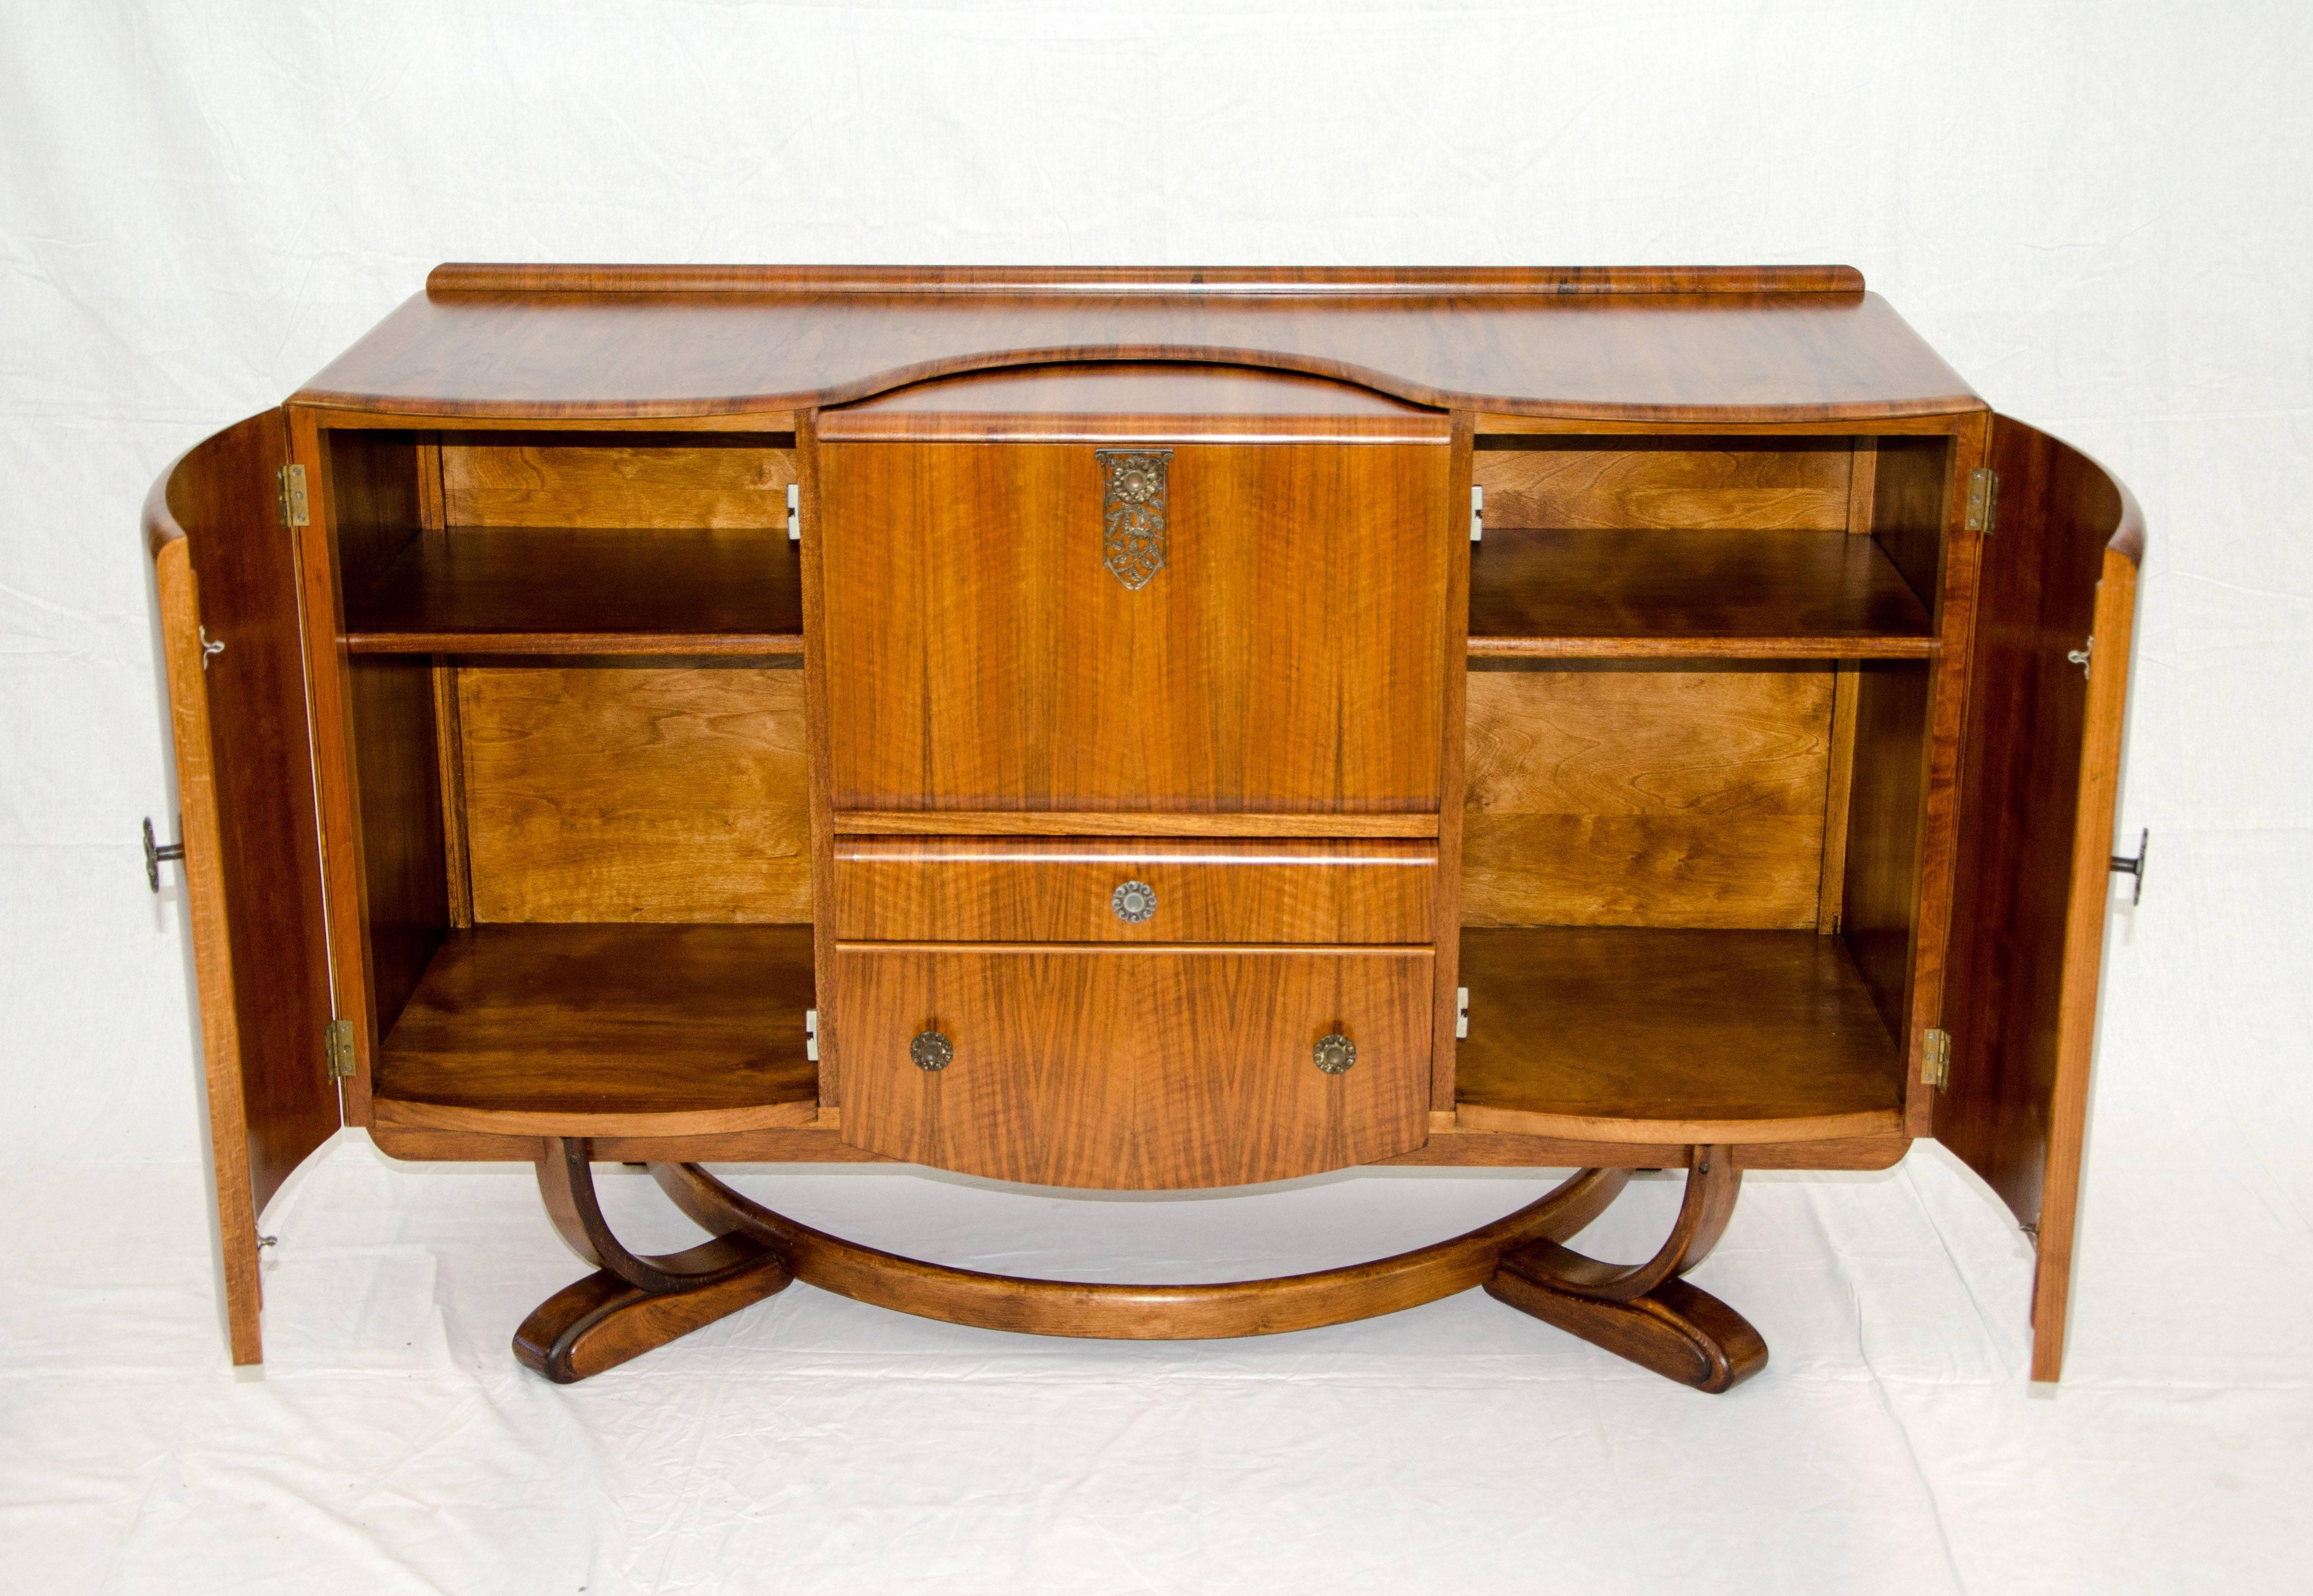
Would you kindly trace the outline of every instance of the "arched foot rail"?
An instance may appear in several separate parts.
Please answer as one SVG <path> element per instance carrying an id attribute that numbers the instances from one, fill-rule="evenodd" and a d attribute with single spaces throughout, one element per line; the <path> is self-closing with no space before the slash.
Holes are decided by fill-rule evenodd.
<path id="1" fill-rule="evenodd" d="M 1199 1339 L 1265 1335 L 1337 1324 L 1418 1306 L 1487 1282 L 1505 1252 L 1528 1241 L 1570 1238 L 1604 1212 L 1629 1180 L 1625 1169 L 1591 1169 L 1576 1174 L 1533 1204 L 1463 1236 L 1380 1260 L 1285 1277 L 1203 1284 L 1149 1285 L 1052 1281 L 998 1275 L 900 1257 L 826 1234 L 765 1209 L 693 1164 L 654 1165 L 654 1177 L 690 1218 L 709 1230 L 737 1233 L 768 1246 L 784 1258 L 797 1279 L 854 1300 L 952 1323 L 1043 1335 L 1118 1339 Z"/>
<path id="2" fill-rule="evenodd" d="M 1756 1374 L 1767 1363 L 1767 1347 L 1756 1330 L 1734 1309 L 1677 1277 L 1700 1264 L 1723 1234 L 1739 1193 L 1740 1175 L 1730 1147 L 1698 1145 L 1691 1150 L 1685 1195 L 1671 1234 L 1653 1257 L 1639 1265 L 1613 1265 L 1573 1252 L 1554 1237 L 1539 1237 L 1506 1252 L 1485 1290 L 1497 1299 L 1667 1377 L 1709 1393 L 1722 1392 Z"/>
<path id="3" fill-rule="evenodd" d="M 517 1361 L 556 1383 L 570 1383 L 603 1371 L 779 1292 L 793 1279 L 778 1253 L 743 1235 L 725 1235 L 676 1254 L 635 1256 L 618 1240 L 602 1216 L 593 1182 L 590 1145 L 585 1138 L 549 1138 L 537 1168 L 541 1196 L 558 1231 L 571 1250 L 599 1271 L 558 1292 L 530 1314 L 516 1331 L 513 1344 Z"/>

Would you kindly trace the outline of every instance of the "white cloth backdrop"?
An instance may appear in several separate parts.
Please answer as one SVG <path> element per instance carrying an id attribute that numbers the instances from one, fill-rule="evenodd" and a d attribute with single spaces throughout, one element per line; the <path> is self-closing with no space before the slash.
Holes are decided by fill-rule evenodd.
<path id="1" fill-rule="evenodd" d="M 785 4 L 13 3 L 0 16 L 0 1587 L 28 1592 L 1604 1589 L 1948 1592 L 2292 1590 L 2313 1426 L 2309 909 L 2313 498 L 2313 13 L 2297 4 Z M 345 1141 L 274 1207 L 265 1378 L 231 1376 L 217 1327 L 181 902 L 145 894 L 136 823 L 173 814 L 138 504 L 177 450 L 287 393 L 447 259 L 989 262 L 1852 262 L 1995 404 L 2089 448 L 2133 485 L 2150 521 L 2121 829 L 2154 833 L 2145 903 L 2114 914 L 2067 1381 L 2027 1394 L 2024 1245 L 1994 1202 L 1931 1145 L 1889 1176 L 1756 1181 L 1704 1282 L 1756 1318 L 1776 1360 L 1751 1387 L 1712 1401 L 1661 1384 L 1473 1295 L 1377 1323 L 1269 1342 L 1165 1347 L 1028 1342 L 884 1316 L 803 1289 L 595 1385 L 559 1392 L 514 1371 L 504 1339 L 525 1308 L 572 1275 L 516 1169 L 400 1168 Z M 1069 1202 L 925 1177 L 765 1170 L 742 1179 L 827 1222 L 950 1257 L 1113 1276 L 1306 1265 L 1429 1238 L 1523 1201 L 1525 1177 L 1345 1177 L 1247 1199 Z M 1662 1184 L 1605 1238 L 1636 1249 L 1675 1198 Z M 616 1179 L 612 1204 L 678 1237 Z"/>

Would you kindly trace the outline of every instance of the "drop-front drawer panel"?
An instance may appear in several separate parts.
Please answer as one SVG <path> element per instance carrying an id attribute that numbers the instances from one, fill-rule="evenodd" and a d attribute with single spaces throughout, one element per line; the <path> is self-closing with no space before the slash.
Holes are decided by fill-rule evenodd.
<path id="1" fill-rule="evenodd" d="M 840 837 L 835 850 L 834 912 L 837 937 L 849 940 L 1197 943 L 1412 944 L 1431 942 L 1438 851 L 1434 842 L 1244 841 Z"/>
<path id="2" fill-rule="evenodd" d="M 949 947 L 842 944 L 836 957 L 845 1088 L 841 1134 L 854 1145 L 897 1159 L 997 1178 L 1067 1186 L 1137 1189 L 1216 1186 L 1275 1180 L 1354 1165 L 1413 1150 L 1426 1140 L 1433 957 L 1428 948 L 1359 950 Z"/>
<path id="3" fill-rule="evenodd" d="M 1198 443 L 1159 448 L 1002 443 L 834 442 L 817 452 L 830 795 L 837 811 L 1004 810 L 1436 814 L 1448 662 L 1449 449 L 1429 443 Z"/>

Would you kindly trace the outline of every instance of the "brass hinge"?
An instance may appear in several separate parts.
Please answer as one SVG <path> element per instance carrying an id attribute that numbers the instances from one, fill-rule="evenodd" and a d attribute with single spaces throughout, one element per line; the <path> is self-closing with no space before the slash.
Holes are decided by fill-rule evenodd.
<path id="1" fill-rule="evenodd" d="M 1978 467 L 1970 472 L 1965 525 L 1966 531 L 1990 536 L 1995 528 L 1999 484 L 1998 472 L 1989 468 Z"/>
<path id="2" fill-rule="evenodd" d="M 1945 1088 L 1948 1083 L 1951 1041 L 1949 1034 L 1942 1029 L 1930 1028 L 1924 1034 L 1924 1058 L 1922 1080 L 1926 1086 L 1939 1089 Z"/>
<path id="3" fill-rule="evenodd" d="M 325 1056 L 327 1074 L 332 1080 L 350 1080 L 356 1075 L 356 1053 L 354 1026 L 350 1020 L 331 1020 L 325 1028 Z"/>
<path id="4" fill-rule="evenodd" d="M 281 519 L 285 528 L 295 529 L 307 526 L 310 523 L 305 469 L 302 464 L 292 464 L 280 469 L 277 475 Z"/>

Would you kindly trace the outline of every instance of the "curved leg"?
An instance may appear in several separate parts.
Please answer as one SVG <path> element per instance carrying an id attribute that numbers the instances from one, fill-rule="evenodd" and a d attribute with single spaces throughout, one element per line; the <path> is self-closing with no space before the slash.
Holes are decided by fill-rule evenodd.
<path id="1" fill-rule="evenodd" d="M 557 1293 L 532 1312 L 514 1334 L 514 1347 L 518 1362 L 559 1384 L 584 1379 L 777 1292 L 793 1278 L 778 1252 L 746 1236 L 727 1234 L 673 1255 L 636 1256 L 616 1239 L 602 1214 L 592 1178 L 589 1144 L 584 1138 L 549 1138 L 537 1168 L 542 1199 L 558 1233 L 575 1253 L 599 1271 Z"/>
<path id="2" fill-rule="evenodd" d="M 1491 1296 L 1665 1375 L 1708 1392 L 1721 1392 L 1755 1374 L 1766 1362 L 1767 1348 L 1756 1331 L 1728 1306 L 1676 1277 L 1702 1263 L 1725 1231 L 1739 1192 L 1740 1175 L 1730 1147 L 1697 1146 L 1690 1150 L 1688 1182 L 1678 1218 L 1670 1235 L 1653 1257 L 1640 1265 L 1613 1265 L 1572 1251 L 1552 1238 L 1538 1238 L 1505 1253 L 1486 1289 Z"/>
<path id="3" fill-rule="evenodd" d="M 1046 1335 L 1121 1339 L 1192 1339 L 1262 1335 L 1334 1324 L 1416 1306 L 1485 1283 L 1507 1251 L 1530 1240 L 1569 1238 L 1603 1212 L 1629 1180 L 1626 1169 L 1595 1169 L 1580 1172 L 1528 1207 L 1461 1237 L 1375 1262 L 1274 1279 L 1192 1285 L 1113 1284 L 1014 1278 L 906 1258 L 827 1235 L 758 1205 L 695 1165 L 655 1165 L 652 1173 L 678 1205 L 705 1229 L 743 1232 L 785 1257 L 797 1279 L 855 1300 L 949 1322 Z"/>

